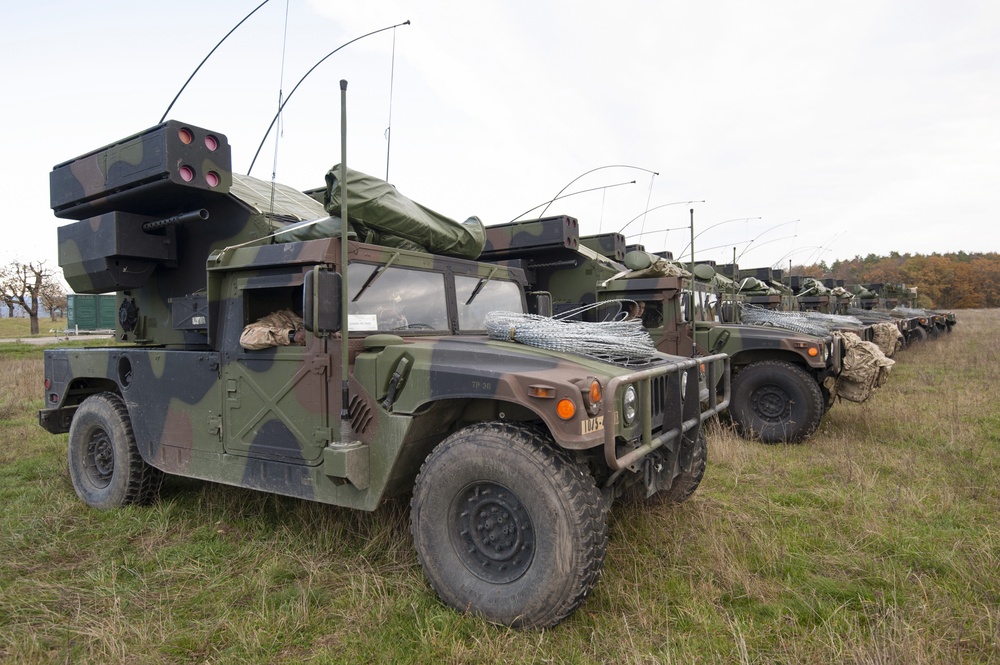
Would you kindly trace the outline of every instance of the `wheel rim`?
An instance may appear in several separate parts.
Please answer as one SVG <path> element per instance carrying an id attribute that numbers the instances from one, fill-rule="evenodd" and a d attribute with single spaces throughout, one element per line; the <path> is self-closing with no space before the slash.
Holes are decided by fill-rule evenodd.
<path id="1" fill-rule="evenodd" d="M 92 433 L 88 440 L 85 453 L 84 466 L 88 479 L 94 486 L 102 488 L 107 486 L 110 482 L 114 471 L 114 460 L 113 445 L 109 436 L 104 430 L 100 429 Z"/>
<path id="2" fill-rule="evenodd" d="M 751 394 L 750 401 L 752 410 L 757 417 L 769 422 L 785 421 L 790 414 L 792 401 L 787 392 L 775 385 L 768 385 L 755 389 Z"/>
<path id="3" fill-rule="evenodd" d="M 478 482 L 465 487 L 456 497 L 452 505 L 449 528 L 453 545 L 461 561 L 470 572 L 487 582 L 500 584 L 512 582 L 520 578 L 529 569 L 535 550 L 535 536 L 530 516 L 517 495 L 504 486 L 489 482 Z"/>

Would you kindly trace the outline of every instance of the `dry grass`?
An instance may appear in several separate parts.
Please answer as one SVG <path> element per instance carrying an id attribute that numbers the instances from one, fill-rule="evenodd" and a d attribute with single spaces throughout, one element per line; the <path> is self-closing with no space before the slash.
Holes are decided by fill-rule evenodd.
<path id="1" fill-rule="evenodd" d="M 99 513 L 77 501 L 65 469 L 65 437 L 51 437 L 37 427 L 35 412 L 41 405 L 39 351 L 23 358 L 0 350 L 0 502 L 0 660 L 36 662 L 343 662 L 886 663 L 1000 662 L 1000 489 L 996 480 L 1000 457 L 1000 391 L 993 379 L 1000 342 L 1000 311 L 962 311 L 954 334 L 902 353 L 886 387 L 867 404 L 837 404 L 816 436 L 805 444 L 768 446 L 743 441 L 721 426 L 709 435 L 709 467 L 701 489 L 684 506 L 647 509 L 617 505 L 612 509 L 609 550 L 602 580 L 578 613 L 553 630 L 540 633 L 509 631 L 455 613 L 441 605 L 424 582 L 409 542 L 407 506 L 390 502 L 372 515 L 176 478 L 168 480 L 161 501 L 152 507 Z"/>

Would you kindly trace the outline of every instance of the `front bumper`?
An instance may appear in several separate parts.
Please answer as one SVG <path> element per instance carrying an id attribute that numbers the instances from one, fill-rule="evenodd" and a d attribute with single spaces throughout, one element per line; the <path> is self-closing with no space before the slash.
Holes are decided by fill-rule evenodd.
<path id="1" fill-rule="evenodd" d="M 604 456 L 608 467 L 615 471 L 631 466 L 656 449 L 677 442 L 684 436 L 691 438 L 696 437 L 703 422 L 728 407 L 730 399 L 730 359 L 725 353 L 687 359 L 665 366 L 652 368 L 613 378 L 604 391 L 603 413 L 618 413 L 622 393 L 628 385 L 636 385 L 639 392 L 638 445 L 618 456 L 619 443 L 625 444 L 620 427 L 606 427 L 604 431 Z M 702 408 L 702 392 L 699 388 L 699 373 L 702 366 L 707 374 L 706 382 L 709 387 L 706 408 Z M 713 387 L 718 385 L 721 378 L 723 388 L 721 398 Z M 680 379 L 685 373 L 689 376 L 685 383 Z"/>

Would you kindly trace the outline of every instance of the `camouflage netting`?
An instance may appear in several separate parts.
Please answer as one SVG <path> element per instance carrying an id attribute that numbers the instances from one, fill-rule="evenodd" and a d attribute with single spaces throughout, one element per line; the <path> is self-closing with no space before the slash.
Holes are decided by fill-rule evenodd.
<path id="1" fill-rule="evenodd" d="M 884 321 L 872 325 L 873 331 L 873 341 L 887 357 L 892 357 L 897 349 L 901 346 L 903 337 L 898 328 L 894 323 L 888 321 Z"/>
<path id="2" fill-rule="evenodd" d="M 657 354 L 652 339 L 642 326 L 641 318 L 626 319 L 617 317 L 613 320 L 596 323 L 543 317 L 536 315 L 498 311 L 487 314 L 485 325 L 491 339 L 517 342 L 539 348 L 576 354 L 619 365 L 630 366 L 648 364 Z M 595 305 L 591 305 L 561 314 L 560 318 L 575 315 L 586 309 L 597 306 L 603 306 L 617 301 L 606 301 Z"/>
<path id="3" fill-rule="evenodd" d="M 841 373 L 837 378 L 832 391 L 840 398 L 859 403 L 867 401 L 885 381 L 891 368 L 895 362 L 884 355 L 876 344 L 863 341 L 853 333 L 833 332 L 839 340 L 844 353 Z"/>

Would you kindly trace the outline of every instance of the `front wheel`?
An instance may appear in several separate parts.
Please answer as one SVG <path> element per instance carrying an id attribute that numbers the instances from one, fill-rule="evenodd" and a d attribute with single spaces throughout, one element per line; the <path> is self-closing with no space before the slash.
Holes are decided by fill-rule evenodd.
<path id="1" fill-rule="evenodd" d="M 756 438 L 766 443 L 799 442 L 811 435 L 818 427 L 824 412 L 824 401 L 821 387 L 805 370 L 789 362 L 773 360 L 752 363 L 740 371 L 733 380 L 730 413 L 741 435 L 748 438 Z"/>
<path id="2" fill-rule="evenodd" d="M 418 558 L 432 587 L 443 601 L 455 609 L 478 614 L 493 622 L 518 627 L 551 627 L 572 613 L 585 599 L 597 582 L 607 546 L 607 508 L 585 464 L 556 448 L 542 432 L 523 426 L 499 423 L 483 423 L 463 428 L 440 443 L 426 460 L 416 480 L 411 506 L 411 529 Z"/>
<path id="3" fill-rule="evenodd" d="M 907 346 L 915 346 L 926 341 L 928 337 L 927 331 L 922 327 L 919 326 L 912 329 L 909 337 L 907 341 Z"/>
<path id="4" fill-rule="evenodd" d="M 68 461 L 70 476 L 77 495 L 92 508 L 104 509 L 149 502 L 156 497 L 162 478 L 162 473 L 145 462 L 138 451 L 126 407 L 121 398 L 113 393 L 102 393 L 87 398 L 78 408 L 73 418 L 69 432 Z"/>
<path id="5" fill-rule="evenodd" d="M 701 429 L 691 451 L 690 467 L 687 471 L 681 470 L 677 476 L 673 478 L 668 489 L 660 489 L 650 496 L 646 496 L 647 490 L 644 482 L 636 482 L 626 490 L 625 496 L 633 500 L 650 505 L 677 504 L 683 503 L 693 495 L 703 479 L 707 463 L 707 444 L 705 432 Z M 656 451 L 650 455 L 653 460 L 661 461 L 662 457 Z M 658 475 L 657 479 L 666 472 L 671 474 L 673 470 L 663 469 Z"/>

